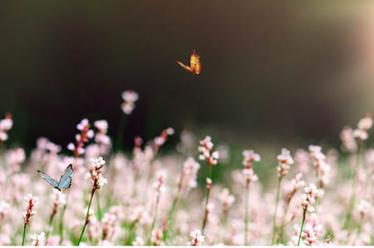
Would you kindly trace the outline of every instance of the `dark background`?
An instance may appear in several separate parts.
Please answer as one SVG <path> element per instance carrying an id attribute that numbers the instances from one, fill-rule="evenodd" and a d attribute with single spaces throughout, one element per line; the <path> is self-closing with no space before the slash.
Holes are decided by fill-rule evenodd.
<path id="1" fill-rule="evenodd" d="M 357 82 L 371 82 L 366 78 L 368 70 L 363 70 L 357 75 L 352 72 L 358 65 L 367 68 L 366 47 L 361 44 L 372 37 L 364 29 L 371 24 L 361 17 L 370 16 L 370 3 L 355 4 L 351 1 L 314 1 L 309 3 L 294 1 L 148 1 L 138 0 L 134 1 L 0 1 L 0 113 L 12 112 L 16 121 L 10 142 L 19 142 L 28 147 L 33 146 L 37 137 L 44 136 L 64 146 L 73 139 L 76 124 L 84 117 L 94 120 L 103 118 L 109 121 L 111 134 L 115 134 L 120 115 L 121 92 L 130 88 L 140 93 L 140 99 L 135 110 L 128 123 L 126 143 L 130 143 L 135 133 L 147 138 L 152 137 L 168 126 L 174 126 L 179 131 L 186 128 L 202 133 L 207 130 L 243 143 L 268 142 L 304 143 L 311 142 L 337 142 L 341 127 L 346 123 L 352 124 L 372 108 L 370 102 L 365 100 L 371 98 L 372 87 Z M 192 49 L 196 49 L 201 56 L 203 67 L 202 75 L 194 76 L 185 71 L 176 64 L 176 60 L 188 61 Z"/>

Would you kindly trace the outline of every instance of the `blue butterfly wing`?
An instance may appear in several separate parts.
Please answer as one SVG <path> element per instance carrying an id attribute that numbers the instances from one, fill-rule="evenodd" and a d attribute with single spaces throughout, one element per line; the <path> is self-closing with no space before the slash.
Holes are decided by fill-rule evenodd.
<path id="1" fill-rule="evenodd" d="M 60 177 L 60 179 L 58 183 L 58 186 L 59 190 L 62 190 L 70 188 L 72 182 L 72 178 L 73 172 L 72 164 L 70 164 L 65 170 L 64 174 Z"/>
<path id="2" fill-rule="evenodd" d="M 40 176 L 52 186 L 57 189 L 59 188 L 58 182 L 54 179 L 49 176 L 45 173 L 39 170 L 36 172 L 38 172 Z"/>

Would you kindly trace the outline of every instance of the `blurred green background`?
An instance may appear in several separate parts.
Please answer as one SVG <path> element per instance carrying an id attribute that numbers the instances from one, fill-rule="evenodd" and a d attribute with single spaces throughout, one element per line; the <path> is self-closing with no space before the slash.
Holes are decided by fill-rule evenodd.
<path id="1" fill-rule="evenodd" d="M 127 127 L 126 141 L 129 146 L 135 134 L 150 138 L 167 126 L 174 126 L 178 131 L 188 128 L 201 134 L 214 134 L 226 142 L 252 146 L 259 144 L 301 145 L 313 142 L 338 144 L 338 135 L 343 125 L 355 123 L 357 119 L 373 109 L 374 35 L 374 1 L 368 1 L 202 1 L 142 1 L 92 1 L 0 1 L 0 113 L 12 112 L 16 121 L 11 140 L 31 148 L 38 136 L 45 136 L 64 146 L 73 139 L 76 124 L 84 117 L 94 120 L 103 118 L 109 121 L 111 135 L 116 132 L 120 114 L 121 92 L 130 88 L 140 93 L 140 99 Z M 193 48 L 201 55 L 203 70 L 200 76 L 190 75 L 176 64 L 176 60 L 187 61 Z"/>

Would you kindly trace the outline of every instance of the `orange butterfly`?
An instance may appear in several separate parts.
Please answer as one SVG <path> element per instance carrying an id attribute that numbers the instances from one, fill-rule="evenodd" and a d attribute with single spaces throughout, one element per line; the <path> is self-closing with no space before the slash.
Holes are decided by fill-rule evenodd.
<path id="1" fill-rule="evenodd" d="M 200 56 L 193 50 L 191 55 L 190 58 L 190 66 L 186 65 L 179 61 L 177 61 L 178 64 L 186 70 L 196 75 L 199 75 L 201 72 L 201 65 Z"/>

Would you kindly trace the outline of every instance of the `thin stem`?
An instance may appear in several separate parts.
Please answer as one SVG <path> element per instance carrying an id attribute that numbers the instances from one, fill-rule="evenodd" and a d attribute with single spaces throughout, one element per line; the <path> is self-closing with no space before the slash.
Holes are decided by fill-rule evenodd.
<path id="1" fill-rule="evenodd" d="M 167 226 L 165 230 L 164 231 L 164 237 L 165 239 L 168 238 L 169 234 L 172 230 L 173 228 L 173 224 L 175 212 L 177 208 L 177 205 L 179 201 L 181 190 L 182 192 L 182 188 L 184 176 L 183 170 L 182 172 L 179 180 L 177 192 L 173 200 L 172 206 L 169 212 L 168 218 L 167 221 Z"/>
<path id="2" fill-rule="evenodd" d="M 297 246 L 300 246 L 301 237 L 305 221 L 306 213 L 306 209 L 304 209 L 303 212 L 302 220 L 300 229 L 299 234 Z"/>
<path id="3" fill-rule="evenodd" d="M 203 219 L 201 231 L 204 236 L 204 231 L 207 223 L 208 217 L 208 206 L 210 194 L 210 187 L 207 187 L 207 192 L 205 206 L 204 218 Z M 213 174 L 212 165 L 209 165 L 208 163 L 210 175 L 210 178 L 212 181 L 213 184 Z"/>
<path id="4" fill-rule="evenodd" d="M 288 213 L 289 208 L 290 204 L 289 202 L 286 206 L 283 217 L 282 218 L 282 219 L 279 232 L 278 239 L 277 237 L 276 242 L 277 244 L 280 240 L 282 242 L 284 234 L 284 227 L 289 223 L 284 223 L 287 221 L 285 220 Z"/>
<path id="5" fill-rule="evenodd" d="M 272 225 L 273 226 L 272 231 L 272 243 L 271 243 L 273 246 L 275 239 L 275 233 L 277 228 L 276 225 L 277 211 L 279 203 L 280 193 L 280 188 L 281 182 L 283 177 L 279 177 L 277 187 L 276 199 L 276 203 L 273 216 Z"/>
<path id="6" fill-rule="evenodd" d="M 26 233 L 27 225 L 25 222 L 23 229 L 22 244 L 23 247 L 25 243 L 25 239 Z"/>
<path id="7" fill-rule="evenodd" d="M 148 241 L 149 243 L 151 240 L 152 232 L 153 232 L 158 216 L 158 207 L 160 199 L 160 193 L 157 193 L 157 194 L 154 210 L 154 214 L 152 223 L 150 231 L 150 235 Z"/>
<path id="8" fill-rule="evenodd" d="M 100 200 L 99 193 L 97 193 L 96 196 L 96 204 L 97 212 L 98 220 L 101 220 L 102 218 L 102 213 L 100 205 Z"/>
<path id="9" fill-rule="evenodd" d="M 123 138 L 125 129 L 125 123 L 126 115 L 123 113 L 121 113 L 121 115 L 118 128 L 116 140 L 115 146 L 113 147 L 113 151 L 120 150 L 122 149 L 123 142 Z"/>
<path id="10" fill-rule="evenodd" d="M 246 182 L 245 193 L 245 217 L 244 221 L 245 227 L 245 245 L 248 245 L 248 229 L 249 215 L 248 217 L 249 209 L 249 182 Z"/>
<path id="11" fill-rule="evenodd" d="M 348 212 L 345 219 L 343 227 L 344 226 L 345 228 L 349 228 L 352 216 L 352 212 L 355 204 L 356 198 L 355 194 L 356 182 L 357 174 L 354 172 L 356 171 L 355 168 L 352 168 L 351 175 L 352 184 L 351 188 L 352 190 L 349 202 L 348 208 Z M 360 142 L 359 141 L 355 159 L 355 166 L 358 167 L 359 167 L 360 163 L 361 151 L 362 146 L 362 142 Z"/>
<path id="12" fill-rule="evenodd" d="M 67 208 L 68 203 L 70 198 L 69 199 L 70 193 L 70 191 L 69 191 L 66 196 L 66 202 L 62 209 L 60 217 L 59 227 L 59 231 L 60 239 L 59 244 L 61 245 L 64 239 L 64 218 L 65 212 Z"/>
<path id="13" fill-rule="evenodd" d="M 79 246 L 80 243 L 83 237 L 85 229 L 89 222 L 89 213 L 91 206 L 94 194 L 96 190 L 96 189 L 94 186 L 91 192 L 91 196 L 89 202 L 89 203 L 86 214 L 85 221 L 85 222 L 82 229 L 77 245 Z"/>
<path id="14" fill-rule="evenodd" d="M 52 227 L 53 220 L 55 215 L 53 212 L 50 216 L 48 224 L 48 230 L 46 236 L 46 240 L 47 240 L 50 234 Z"/>

